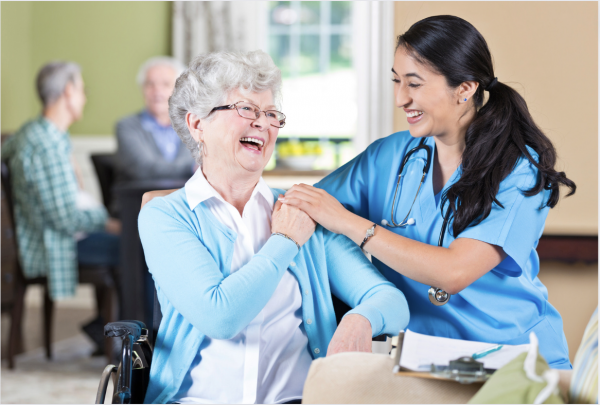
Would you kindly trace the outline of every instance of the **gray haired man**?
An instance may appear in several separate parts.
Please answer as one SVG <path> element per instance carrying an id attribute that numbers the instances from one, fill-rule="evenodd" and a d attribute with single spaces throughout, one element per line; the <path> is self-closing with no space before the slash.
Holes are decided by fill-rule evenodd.
<path id="1" fill-rule="evenodd" d="M 196 167 L 192 158 L 171 126 L 168 108 L 168 100 L 172 93 L 177 77 L 184 71 L 184 66 L 175 59 L 167 57 L 156 57 L 148 60 L 139 69 L 137 81 L 142 91 L 145 105 L 145 109 L 140 112 L 122 119 L 116 126 L 116 133 L 118 144 L 117 160 L 118 176 L 118 181 L 154 179 L 188 179 Z"/>
<path id="2" fill-rule="evenodd" d="M 14 214 L 20 262 L 26 278 L 47 277 L 50 297 L 55 301 L 73 296 L 78 282 L 78 264 L 116 266 L 118 257 L 120 222 L 108 217 L 106 209 L 82 191 L 73 164 L 68 127 L 82 118 L 86 98 L 80 66 L 71 62 L 52 62 L 42 67 L 37 76 L 37 92 L 43 106 L 41 115 L 26 123 L 2 145 L 2 160 L 7 161 L 10 169 L 14 202 Z M 89 327 L 100 325 L 100 335 L 90 333 L 102 351 L 102 321 L 99 316 L 85 330 L 89 332 Z"/>

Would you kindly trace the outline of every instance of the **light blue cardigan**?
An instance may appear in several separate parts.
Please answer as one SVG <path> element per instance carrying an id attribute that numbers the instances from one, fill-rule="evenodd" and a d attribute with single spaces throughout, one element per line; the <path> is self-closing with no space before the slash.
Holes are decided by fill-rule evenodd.
<path id="1" fill-rule="evenodd" d="M 203 203 L 190 210 L 183 188 L 167 196 L 154 199 L 143 208 L 138 219 L 139 231 L 149 269 L 154 279 L 163 316 L 158 333 L 153 355 L 149 386 L 145 398 L 145 403 L 167 403 L 177 393 L 205 335 L 215 339 L 230 339 L 244 329 L 258 314 L 270 299 L 285 271 L 290 270 L 298 280 L 302 296 L 303 325 L 307 334 L 309 348 L 313 358 L 324 357 L 337 325 L 331 298 L 331 292 L 354 309 L 349 312 L 364 315 L 371 323 L 373 336 L 384 334 L 395 335 L 409 323 L 408 306 L 404 296 L 393 284 L 386 280 L 366 258 L 357 245 L 344 236 L 335 234 L 319 226 L 313 235 L 300 251 L 293 242 L 280 236 L 272 236 L 258 253 L 241 269 L 230 275 L 230 270 L 236 234 L 217 220 Z M 273 190 L 276 199 L 283 190 Z"/>

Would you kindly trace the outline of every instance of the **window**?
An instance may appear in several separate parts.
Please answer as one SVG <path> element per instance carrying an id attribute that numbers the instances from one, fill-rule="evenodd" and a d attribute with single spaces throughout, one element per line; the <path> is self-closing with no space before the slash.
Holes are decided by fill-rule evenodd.
<path id="1" fill-rule="evenodd" d="M 352 1 L 321 2 L 271 1 L 268 7 L 268 50 L 275 63 L 282 70 L 283 86 L 283 110 L 288 117 L 286 127 L 280 130 L 278 150 L 279 163 L 287 161 L 290 166 L 294 165 L 293 161 L 301 162 L 306 169 L 332 169 L 355 155 L 351 141 L 357 130 L 357 98 L 356 73 L 353 66 L 353 27 L 352 23 L 353 11 Z M 313 156 L 312 163 L 308 156 Z"/>
<path id="2" fill-rule="evenodd" d="M 393 87 L 390 80 L 390 68 L 393 63 L 394 41 L 394 3 L 390 1 L 349 1 L 319 2 L 273 1 L 185 2 L 175 1 L 173 5 L 173 55 L 187 64 L 192 56 L 216 50 L 234 49 L 247 51 L 261 49 L 269 53 L 283 72 L 283 111 L 288 117 L 286 127 L 280 131 L 276 155 L 298 156 L 305 169 L 334 169 L 367 147 L 371 142 L 392 132 L 393 122 Z M 276 162 L 274 158 L 266 169 L 275 167 Z M 284 159 L 279 159 L 276 165 L 281 166 Z"/>

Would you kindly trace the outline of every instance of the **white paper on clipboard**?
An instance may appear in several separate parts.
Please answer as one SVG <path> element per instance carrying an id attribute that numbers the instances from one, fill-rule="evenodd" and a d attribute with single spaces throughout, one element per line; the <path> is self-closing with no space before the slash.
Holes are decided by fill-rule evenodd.
<path id="1" fill-rule="evenodd" d="M 413 371 L 429 371 L 431 364 L 438 366 L 448 366 L 450 361 L 466 356 L 470 357 L 475 353 L 496 346 L 492 343 L 470 341 L 425 335 L 414 332 L 407 329 L 404 336 L 400 361 L 400 366 Z M 529 344 L 524 344 L 520 345 L 505 345 L 499 350 L 477 360 L 483 363 L 485 369 L 499 369 L 520 354 L 529 350 Z"/>

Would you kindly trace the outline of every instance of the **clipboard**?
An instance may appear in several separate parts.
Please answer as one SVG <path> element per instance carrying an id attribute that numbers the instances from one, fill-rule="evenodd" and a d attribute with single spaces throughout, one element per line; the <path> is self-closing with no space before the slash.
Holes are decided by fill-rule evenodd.
<path id="1" fill-rule="evenodd" d="M 431 364 L 429 371 L 412 371 L 400 366 L 400 362 L 402 351 L 404 347 L 404 336 L 405 332 L 401 331 L 398 336 L 392 339 L 392 345 L 391 356 L 394 360 L 394 367 L 392 372 L 396 375 L 432 379 L 438 379 L 454 381 L 462 384 L 485 383 L 495 370 L 489 369 L 485 369 L 483 363 L 476 360 L 470 357 L 462 357 L 454 360 L 447 366 L 442 366 Z"/>

